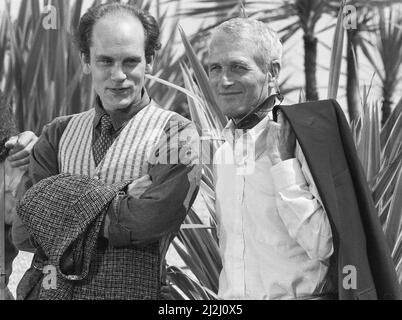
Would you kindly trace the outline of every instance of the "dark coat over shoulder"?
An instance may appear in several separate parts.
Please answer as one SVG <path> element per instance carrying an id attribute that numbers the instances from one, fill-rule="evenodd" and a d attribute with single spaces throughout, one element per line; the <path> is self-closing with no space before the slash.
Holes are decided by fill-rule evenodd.
<path id="1" fill-rule="evenodd" d="M 331 224 L 334 242 L 334 253 L 331 259 L 329 274 L 338 286 L 339 299 L 402 299 L 402 289 L 398 282 L 394 266 L 387 243 L 378 218 L 362 167 L 359 161 L 348 123 L 338 103 L 333 100 L 326 100 L 279 107 L 287 117 L 296 135 L 310 168 Z M 357 278 L 356 286 L 345 277 L 352 274 L 355 269 Z"/>

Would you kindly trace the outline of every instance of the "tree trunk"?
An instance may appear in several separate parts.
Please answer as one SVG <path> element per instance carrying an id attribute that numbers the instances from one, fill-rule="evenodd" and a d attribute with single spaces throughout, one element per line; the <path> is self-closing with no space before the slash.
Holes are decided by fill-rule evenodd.
<path id="1" fill-rule="evenodd" d="M 317 48 L 317 38 L 310 34 L 305 34 L 303 37 L 304 41 L 305 57 L 304 61 L 305 71 L 305 81 L 306 101 L 313 101 L 318 100 L 318 96 L 316 78 L 316 70 Z"/>
<path id="2" fill-rule="evenodd" d="M 360 114 L 360 103 L 358 85 L 359 87 L 358 78 L 358 71 L 357 60 L 355 64 L 353 52 L 354 51 L 356 55 L 356 40 L 358 35 L 358 31 L 352 29 L 347 31 L 347 90 L 346 92 L 347 96 L 347 100 L 348 110 L 350 121 L 357 120 Z"/>
<path id="3" fill-rule="evenodd" d="M 392 93 L 388 91 L 387 87 L 385 86 L 384 85 L 383 92 L 383 98 L 382 109 L 382 114 L 381 125 L 384 126 L 390 115 L 391 111 L 392 100 L 391 99 Z"/>

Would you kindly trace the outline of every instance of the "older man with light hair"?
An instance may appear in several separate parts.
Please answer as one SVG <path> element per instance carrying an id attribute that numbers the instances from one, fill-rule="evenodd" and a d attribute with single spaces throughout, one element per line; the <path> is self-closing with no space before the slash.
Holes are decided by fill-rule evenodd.
<path id="1" fill-rule="evenodd" d="M 277 33 L 263 23 L 253 19 L 235 18 L 221 24 L 214 30 L 209 47 L 209 74 L 211 85 L 215 91 L 220 109 L 230 120 L 223 133 L 226 141 L 218 150 L 214 157 L 216 200 L 220 249 L 223 265 L 219 281 L 219 297 L 225 299 L 330 299 L 337 295 L 327 274 L 330 257 L 333 253 L 332 233 L 329 221 L 303 153 L 288 122 L 279 114 L 277 123 L 273 121 L 272 110 L 276 103 L 282 100 L 278 87 L 278 78 L 281 65 L 282 46 Z"/>

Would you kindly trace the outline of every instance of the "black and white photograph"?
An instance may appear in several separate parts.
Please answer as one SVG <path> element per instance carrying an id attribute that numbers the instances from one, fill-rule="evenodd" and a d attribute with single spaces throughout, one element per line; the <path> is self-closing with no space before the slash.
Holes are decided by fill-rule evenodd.
<path id="1" fill-rule="evenodd" d="M 149 319 L 253 318 L 247 312 L 266 309 L 265 300 L 402 300 L 402 0 L 0 0 L 0 300 L 36 300 L 152 300 L 152 304 L 137 305 Z"/>

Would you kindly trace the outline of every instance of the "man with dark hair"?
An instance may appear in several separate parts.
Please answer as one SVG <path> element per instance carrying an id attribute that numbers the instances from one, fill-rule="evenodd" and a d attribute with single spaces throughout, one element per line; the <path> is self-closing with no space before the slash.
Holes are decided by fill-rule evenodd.
<path id="1" fill-rule="evenodd" d="M 70 299 L 160 299 L 160 288 L 164 278 L 164 259 L 168 246 L 179 228 L 194 200 L 198 189 L 200 171 L 194 151 L 198 149 L 198 135 L 193 123 L 175 113 L 163 109 L 150 99 L 144 87 L 145 74 L 150 72 L 155 53 L 160 47 L 158 25 L 153 17 L 133 6 L 113 3 L 93 7 L 84 14 L 80 21 L 77 37 L 84 72 L 91 75 L 94 88 L 97 95 L 94 108 L 79 114 L 58 118 L 44 128 L 43 132 L 33 150 L 30 165 L 30 178 L 33 186 L 27 193 L 36 191 L 35 187 L 43 188 L 42 180 L 61 174 L 70 174 L 79 177 L 91 177 L 91 183 L 102 183 L 105 187 L 132 180 L 128 187 L 118 193 L 110 203 L 104 218 L 89 272 L 84 281 L 69 282 L 76 287 Z M 42 242 L 42 237 L 29 237 L 27 232 L 20 232 L 25 227 L 35 235 L 36 226 L 34 222 L 26 220 L 23 213 L 29 204 L 23 200 L 19 212 L 24 222 L 15 226 L 16 246 L 23 250 L 36 250 L 33 267 L 46 264 L 46 250 L 59 244 Z M 67 252 L 61 263 L 74 261 L 71 268 L 61 266 L 59 275 L 71 280 L 78 279 L 71 270 L 76 271 L 82 261 L 69 260 Z M 20 298 L 33 298 L 29 295 L 32 272 L 22 280 Z M 37 298 L 56 299 L 61 296 L 41 287 Z"/>

